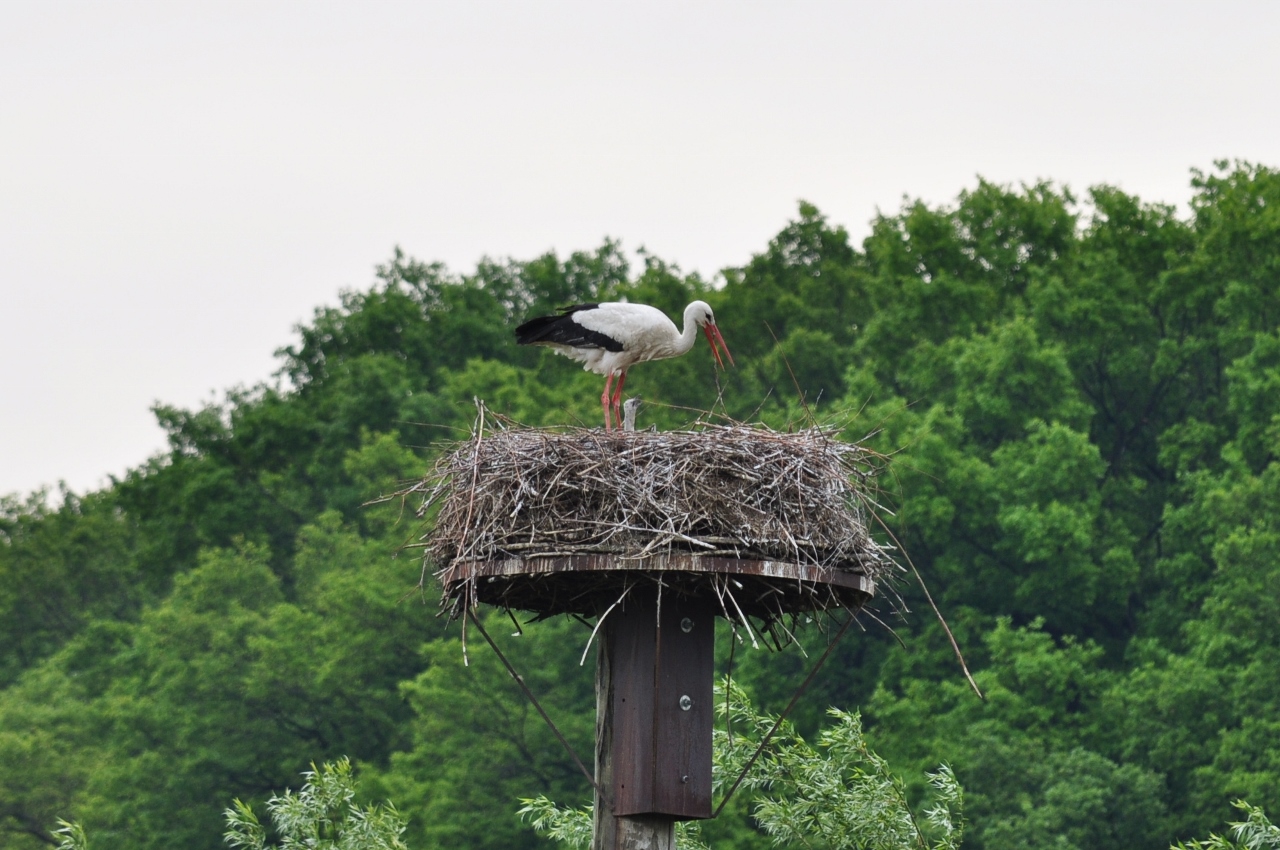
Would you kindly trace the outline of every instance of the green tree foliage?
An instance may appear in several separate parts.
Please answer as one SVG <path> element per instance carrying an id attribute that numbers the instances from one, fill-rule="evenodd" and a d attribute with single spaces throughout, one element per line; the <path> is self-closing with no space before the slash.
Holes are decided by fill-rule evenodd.
<path id="1" fill-rule="evenodd" d="M 402 505 L 364 505 L 417 474 L 474 421 L 473 397 L 528 425 L 597 424 L 600 380 L 550 352 L 511 345 L 515 323 L 568 302 L 628 298 L 676 313 L 695 296 L 711 302 L 740 367 L 718 374 L 705 351 L 637 368 L 627 387 L 646 398 L 641 423 L 682 428 L 707 412 L 788 427 L 822 421 L 895 456 L 883 520 L 933 590 L 989 699 L 979 703 L 958 679 L 951 646 L 913 584 L 896 588 L 914 617 L 898 623 L 884 602 L 876 610 L 908 644 L 901 651 L 879 626 L 842 644 L 794 715 L 796 735 L 814 741 L 825 721 L 815 706 L 859 707 L 884 756 L 914 776 L 945 760 L 968 791 L 966 846 L 1165 847 L 1223 824 L 1235 798 L 1280 808 L 1280 313 L 1280 174 L 1261 165 L 1221 163 L 1194 178 L 1190 215 L 1102 186 L 1077 196 L 1048 182 L 1014 188 L 981 181 L 947 206 L 910 201 L 877 217 L 861 246 L 809 204 L 760 252 L 714 285 L 644 252 L 634 266 L 616 241 L 566 256 L 483 261 L 468 275 L 394 253 L 370 286 L 317 311 L 281 351 L 278 376 L 199 409 L 155 408 L 170 447 L 101 491 L 6 497 L 0 503 L 0 847 L 24 850 L 58 843 L 48 826 L 68 815 L 112 847 L 216 846 L 218 810 L 232 797 L 259 802 L 308 765 L 350 753 L 375 791 L 405 803 L 413 846 L 532 847 L 537 837 L 510 809 L 516 795 L 580 796 L 586 783 L 474 635 L 463 666 L 459 629 L 432 618 L 434 599 L 411 593 L 421 566 L 399 548 L 421 531 Z M 489 622 L 580 752 L 591 752 L 590 670 L 576 667 L 579 623 L 537 623 L 518 638 Z M 797 652 L 768 656 L 738 648 L 733 674 L 765 711 L 780 711 L 809 662 Z M 763 847 L 760 826 L 742 809 L 741 827 L 708 826 L 718 846 Z M 811 627 L 797 635 L 811 658 L 826 636 Z M 916 780 L 905 789 L 914 806 L 929 788 Z"/>
<path id="2" fill-rule="evenodd" d="M 966 810 L 973 828 L 972 841 L 988 848 L 1117 848 L 1161 846 L 1168 816 L 1161 776 L 1134 763 L 1116 763 L 1101 752 L 1099 716 L 1115 674 L 1099 666 L 1104 654 L 1099 646 L 1067 638 L 1059 642 L 1044 631 L 1041 620 L 1019 629 L 1001 618 L 985 640 L 988 662 L 974 675 L 987 698 L 978 702 L 962 680 L 945 683 L 939 688 L 914 675 L 898 693 L 882 686 L 871 701 L 868 714 L 882 738 L 884 750 L 920 765 L 940 757 L 957 766 L 957 776 L 966 789 Z"/>
<path id="3" fill-rule="evenodd" d="M 405 830 L 405 820 L 391 803 L 372 803 L 362 806 L 355 803 L 358 787 L 349 759 L 344 757 L 302 773 L 306 780 L 298 792 L 286 790 L 283 795 L 273 795 L 265 804 L 273 830 L 281 839 L 279 844 L 268 844 L 268 828 L 261 823 L 252 806 L 238 799 L 222 814 L 227 828 L 223 838 L 228 846 L 253 850 L 303 850 L 407 850 L 401 836 Z M 88 834 L 82 824 L 60 820 L 52 835 L 58 841 L 57 850 L 89 850 Z"/>
<path id="4" fill-rule="evenodd" d="M 0 685 L 10 686 L 25 669 L 31 668 L 92 621 L 122 619 L 135 615 L 144 601 L 155 600 L 154 589 L 130 585 L 137 572 L 135 525 L 118 510 L 111 493 L 94 493 L 81 498 L 63 490 L 55 507 L 47 504 L 49 493 L 37 492 L 24 501 L 11 496 L 0 499 L 0 566 L 4 580 L 0 584 Z"/>
<path id="5" fill-rule="evenodd" d="M 578 809 L 558 806 L 544 795 L 534 798 L 521 799 L 522 807 L 516 813 L 528 820 L 533 829 L 542 837 L 565 845 L 571 850 L 589 850 L 593 834 L 593 809 L 591 805 Z M 708 845 L 701 840 L 699 824 L 695 821 L 683 821 L 675 823 L 675 843 L 678 850 L 708 850 Z"/>
<path id="6" fill-rule="evenodd" d="M 389 769 L 370 779 L 370 787 L 420 814 L 410 823 L 409 840 L 415 846 L 433 847 L 514 848 L 536 846 L 531 833 L 512 812 L 512 801 L 533 792 L 560 798 L 580 795 L 590 786 L 489 647 L 471 627 L 465 658 L 458 640 L 460 624 L 454 624 L 452 638 L 434 641 L 424 646 L 425 668 L 414 680 L 404 682 L 400 691 L 414 710 L 408 746 L 393 755 Z M 592 666 L 579 667 L 574 647 L 585 643 L 590 633 L 572 619 L 541 623 L 515 638 L 513 625 L 504 613 L 489 616 L 487 629 L 586 764 L 592 764 L 595 701 Z M 466 759 L 452 758 L 452 753 L 469 753 Z"/>
<path id="7" fill-rule="evenodd" d="M 946 764 L 925 776 L 934 798 L 918 817 L 908 800 L 905 784 L 867 744 L 860 715 L 831 708 L 827 713 L 833 722 L 821 730 L 814 748 L 784 720 L 767 741 L 779 718 L 755 710 L 739 687 L 725 683 L 717 687 L 717 705 L 722 724 L 714 732 L 713 785 L 718 795 L 725 795 L 742 775 L 739 792 L 752 799 L 751 814 L 760 831 L 776 845 L 843 850 L 957 850 L 963 834 L 962 790 Z M 592 833 L 591 809 L 560 808 L 544 796 L 523 799 L 520 811 L 540 834 L 574 848 L 588 848 Z M 706 847 L 698 821 L 677 823 L 677 846 L 689 850 Z"/>
<path id="8" fill-rule="evenodd" d="M 88 850 L 88 840 L 83 826 L 77 823 L 58 820 L 59 828 L 54 830 L 53 834 L 59 841 L 56 850 Z"/>
<path id="9" fill-rule="evenodd" d="M 961 788 L 947 764 L 925 775 L 935 797 L 919 818 L 911 809 L 904 783 L 891 771 L 887 762 L 868 747 L 859 714 L 832 708 L 828 713 L 834 722 L 820 732 L 816 749 L 784 721 L 743 781 L 742 789 L 757 796 L 751 814 L 762 830 L 778 844 L 850 850 L 898 850 L 902 848 L 957 850 L 963 833 Z M 754 711 L 741 693 L 731 693 L 727 708 L 734 716 L 732 726 L 716 733 L 721 787 L 742 773 L 759 743 L 775 725 L 776 718 Z"/>
<path id="10" fill-rule="evenodd" d="M 1211 833 L 1210 839 L 1180 842 L 1175 845 L 1176 850 L 1273 850 L 1280 847 L 1280 829 L 1268 819 L 1261 807 L 1254 806 L 1242 801 L 1236 801 L 1234 806 L 1247 815 L 1246 821 L 1231 823 L 1234 840 Z"/>
<path id="11" fill-rule="evenodd" d="M 225 841 L 230 847 L 263 850 L 275 846 L 286 850 L 407 850 L 401 836 L 405 830 L 405 821 L 392 804 L 372 803 L 362 807 L 355 803 L 357 787 L 349 760 L 345 758 L 305 772 L 306 781 L 298 792 L 287 791 L 282 795 L 274 795 L 265 803 L 274 829 L 282 837 L 279 845 L 267 844 L 267 831 L 249 805 L 237 799 L 224 815 L 227 826 Z"/>

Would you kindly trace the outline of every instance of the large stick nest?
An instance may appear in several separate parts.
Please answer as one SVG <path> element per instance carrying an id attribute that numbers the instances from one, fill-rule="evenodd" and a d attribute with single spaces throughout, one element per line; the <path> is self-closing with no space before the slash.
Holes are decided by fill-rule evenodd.
<path id="1" fill-rule="evenodd" d="M 617 597 L 623 583 L 636 581 L 636 572 L 549 573 L 546 569 L 476 579 L 485 566 L 500 562 L 530 564 L 550 558 L 608 556 L 632 571 L 676 554 L 781 563 L 863 575 L 875 583 L 889 579 L 898 569 L 888 550 L 869 534 L 868 521 L 877 509 L 875 480 L 886 458 L 860 445 L 836 440 L 828 429 L 814 428 L 793 433 L 736 425 L 675 432 L 615 432 L 581 429 L 478 428 L 471 438 L 443 456 L 425 479 L 404 493 L 422 495 L 419 517 L 436 516 L 423 540 L 427 566 L 434 566 L 445 587 L 442 603 L 454 616 L 478 600 L 541 613 L 594 613 Z M 848 606 L 849 594 L 824 582 L 763 581 L 756 576 L 744 595 L 742 578 L 732 580 L 744 600 L 725 607 L 726 617 L 736 608 L 770 619 L 789 613 Z M 707 573 L 663 576 L 667 584 L 687 593 L 734 593 L 727 578 Z"/>

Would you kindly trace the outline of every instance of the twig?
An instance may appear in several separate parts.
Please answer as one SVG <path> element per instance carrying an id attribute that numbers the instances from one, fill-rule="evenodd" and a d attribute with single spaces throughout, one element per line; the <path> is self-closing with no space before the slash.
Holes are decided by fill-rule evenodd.
<path id="1" fill-rule="evenodd" d="M 633 585 L 628 583 L 617 600 L 604 611 L 597 620 L 596 624 L 592 631 L 580 660 L 580 666 L 585 665 L 585 659 L 596 634 L 599 629 L 608 615 L 615 607 L 621 603 Z"/>
<path id="2" fill-rule="evenodd" d="M 764 323 L 775 343 L 776 349 L 782 358 L 796 390 L 798 398 L 805 412 L 807 418 L 812 426 L 817 427 L 817 422 L 805 399 L 804 394 L 786 355 L 781 350 L 780 343 L 775 333 L 767 321 Z"/>
<path id="3" fill-rule="evenodd" d="M 734 793 L 772 737 L 796 704 L 801 696 L 825 663 L 839 641 L 855 618 L 851 614 L 845 623 L 797 690 L 784 710 L 778 717 L 770 730 L 763 738 L 755 751 L 712 815 L 712 820 L 718 816 Z"/>
<path id="4" fill-rule="evenodd" d="M 759 647 L 753 632 L 747 619 L 732 593 L 728 587 L 728 580 L 726 577 L 725 591 L 737 611 L 740 618 L 750 638 L 754 648 L 758 649 Z"/>
<path id="5" fill-rule="evenodd" d="M 556 726 L 518 673 L 485 630 L 479 619 L 472 611 L 468 610 L 467 615 L 473 622 L 494 651 L 509 673 L 537 710 L 543 719 L 598 794 L 602 794 L 593 776 L 586 768 L 581 760 Z"/>
<path id="6" fill-rule="evenodd" d="M 879 517 L 872 514 L 877 521 L 898 547 L 907 561 L 935 615 L 947 635 L 956 657 L 969 684 L 979 698 L 985 702 L 985 696 L 980 689 L 971 674 L 956 640 L 945 619 L 938 608 L 921 575 L 909 556 L 888 527 Z"/>

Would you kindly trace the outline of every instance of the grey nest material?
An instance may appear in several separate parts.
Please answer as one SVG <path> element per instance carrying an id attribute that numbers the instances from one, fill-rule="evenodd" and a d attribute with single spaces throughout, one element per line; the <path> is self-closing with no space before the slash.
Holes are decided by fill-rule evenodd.
<path id="1" fill-rule="evenodd" d="M 595 613 L 651 563 L 679 560 L 786 563 L 811 569 L 806 574 L 856 573 L 875 583 L 889 580 L 900 571 L 889 550 L 870 535 L 867 522 L 878 509 L 875 479 L 886 465 L 886 457 L 857 444 L 835 440 L 829 430 L 816 428 L 790 433 L 738 425 L 673 432 L 606 432 L 584 429 L 557 431 L 521 428 L 482 429 L 441 458 L 427 477 L 400 495 L 422 497 L 419 517 L 435 517 L 420 545 L 444 586 L 443 606 L 455 616 L 477 600 L 540 613 Z M 848 598 L 821 581 L 811 588 L 777 579 L 745 595 L 747 613 L 771 619 L 783 614 L 848 606 Z M 559 573 L 535 569 L 485 578 L 482 566 L 496 563 L 599 562 L 602 555 L 629 572 Z M 730 591 L 729 579 L 709 571 L 700 575 L 665 573 L 666 583 L 688 593 Z"/>

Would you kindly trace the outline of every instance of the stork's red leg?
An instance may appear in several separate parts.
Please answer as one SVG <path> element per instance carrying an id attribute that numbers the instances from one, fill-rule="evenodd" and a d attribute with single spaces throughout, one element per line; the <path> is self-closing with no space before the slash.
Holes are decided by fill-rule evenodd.
<path id="1" fill-rule="evenodd" d="M 621 425 L 623 419 L 621 409 L 621 399 L 623 386 L 627 375 L 626 370 L 619 374 L 618 381 L 615 387 L 612 401 L 612 405 L 614 413 L 614 420 Z"/>
<path id="2" fill-rule="evenodd" d="M 611 371 L 606 377 L 606 383 L 601 399 L 606 431 L 612 430 L 612 425 L 610 413 L 611 393 L 611 387 L 613 379 L 613 374 Z"/>

